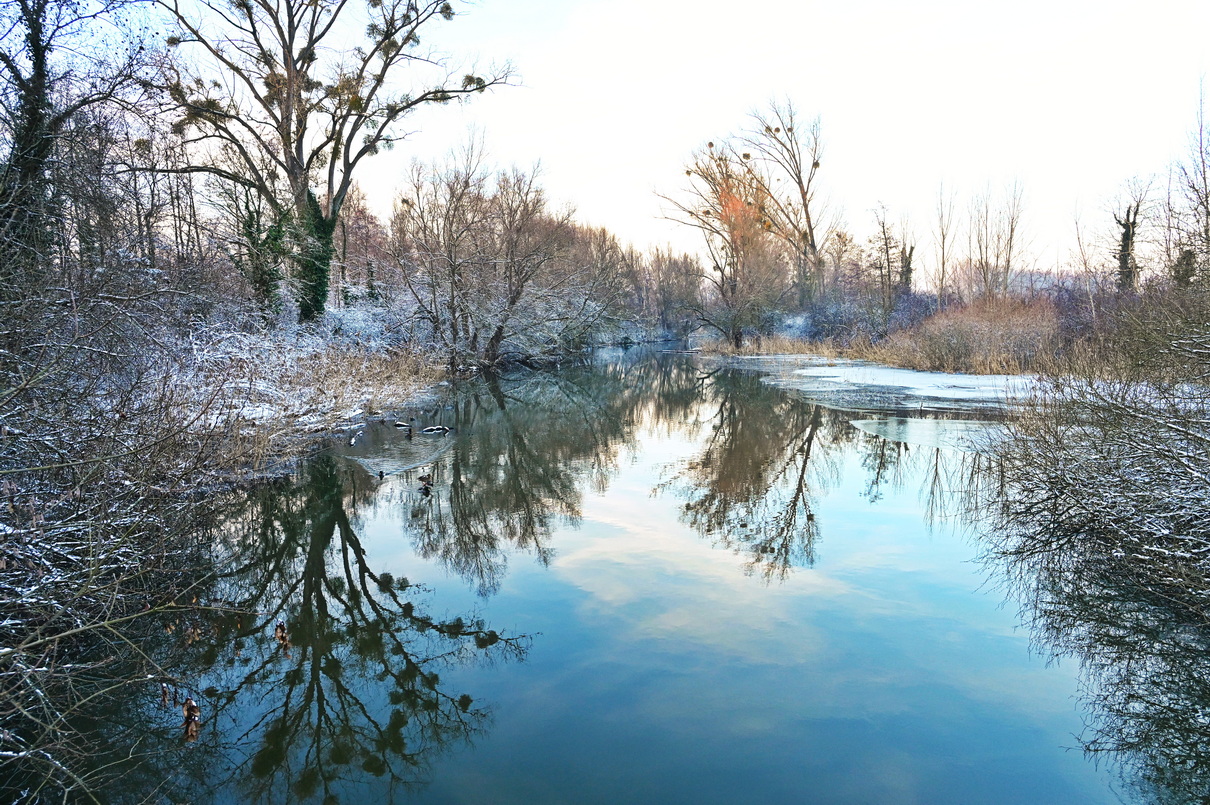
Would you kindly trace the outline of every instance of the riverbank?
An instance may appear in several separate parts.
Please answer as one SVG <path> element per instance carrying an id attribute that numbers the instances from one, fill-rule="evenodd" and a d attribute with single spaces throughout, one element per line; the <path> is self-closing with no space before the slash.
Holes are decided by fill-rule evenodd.
<path id="1" fill-rule="evenodd" d="M 139 317 L 98 302 L 77 307 L 66 321 L 60 305 L 26 300 L 21 317 L 11 316 L 0 330 L 0 525 L 0 801 L 44 801 L 85 797 L 111 783 L 112 771 L 91 761 L 98 751 L 80 736 L 101 702 L 121 701 L 124 713 L 154 690 L 165 706 L 179 683 L 165 655 L 180 634 L 188 647 L 199 639 L 201 612 L 228 604 L 206 604 L 215 535 L 232 519 L 219 492 L 290 474 L 321 439 L 373 416 L 420 401 L 443 377 L 430 360 L 356 330 L 297 328 L 252 332 L 232 326 L 166 328 L 153 311 Z"/>
<path id="2" fill-rule="evenodd" d="M 361 343 L 355 339 L 334 339 L 317 332 L 255 334 L 229 333 L 195 346 L 175 381 L 195 388 L 206 416 L 197 418 L 198 428 L 217 428 L 238 434 L 244 467 L 291 458 L 311 447 L 318 435 L 348 431 L 365 421 L 423 401 L 445 377 L 443 370 L 426 356 L 397 346 Z"/>
<path id="3" fill-rule="evenodd" d="M 874 338 L 866 333 L 855 333 L 844 339 L 809 340 L 783 334 L 756 336 L 737 349 L 723 340 L 709 344 L 705 349 L 725 355 L 811 354 L 826 357 L 873 361 L 897 368 L 936 372 L 976 374 L 1027 374 L 1051 371 L 1060 365 L 1072 340 L 1065 334 L 1058 308 L 1047 300 L 984 300 L 971 305 L 940 311 L 913 327 L 896 331 L 883 338 Z"/>

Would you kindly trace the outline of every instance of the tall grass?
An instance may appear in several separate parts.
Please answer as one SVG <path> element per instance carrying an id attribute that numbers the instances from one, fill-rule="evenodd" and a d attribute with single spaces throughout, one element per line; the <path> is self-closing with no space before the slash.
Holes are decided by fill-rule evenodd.
<path id="1" fill-rule="evenodd" d="M 1047 300 L 990 299 L 940 312 L 911 328 L 898 331 L 879 341 L 860 336 L 842 345 L 831 340 L 813 341 L 778 335 L 751 338 L 739 349 L 723 341 L 705 345 L 708 351 L 730 356 L 777 354 L 810 354 L 830 358 L 862 359 L 917 370 L 984 374 L 1035 372 L 1053 367 L 1063 349 L 1062 322 L 1056 307 Z"/>
<path id="2" fill-rule="evenodd" d="M 980 373 L 978 374 L 1035 372 L 1053 365 L 1062 345 L 1060 317 L 1053 304 L 1046 300 L 988 299 L 963 307 L 940 312 L 913 328 L 896 332 L 879 342 L 855 345 L 852 356 L 908 368 L 931 371 Z"/>

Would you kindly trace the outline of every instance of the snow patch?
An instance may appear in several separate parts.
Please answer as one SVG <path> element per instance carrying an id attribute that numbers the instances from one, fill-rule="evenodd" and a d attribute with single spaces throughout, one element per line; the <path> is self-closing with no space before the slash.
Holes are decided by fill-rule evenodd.
<path id="1" fill-rule="evenodd" d="M 1002 409 L 1028 397 L 1036 386 L 1036 378 L 1022 375 L 980 375 L 918 371 L 891 367 L 862 361 L 824 359 L 816 357 L 778 356 L 745 363 L 767 373 L 766 382 L 803 393 L 813 400 L 830 407 L 859 411 L 892 411 L 905 409 L 963 411 Z"/>
<path id="2" fill-rule="evenodd" d="M 817 383 L 835 386 L 872 386 L 897 388 L 909 395 L 947 400 L 1003 402 L 1024 397 L 1033 383 L 1033 378 L 1016 375 L 975 375 L 917 371 L 863 363 L 851 362 L 829 366 L 816 366 L 797 369 L 792 373 L 802 378 L 805 384 Z"/>

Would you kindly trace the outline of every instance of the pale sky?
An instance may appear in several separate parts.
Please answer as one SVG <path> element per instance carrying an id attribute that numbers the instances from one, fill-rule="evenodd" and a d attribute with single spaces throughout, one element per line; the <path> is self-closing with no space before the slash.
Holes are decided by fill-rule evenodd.
<path id="1" fill-rule="evenodd" d="M 1209 62 L 1210 1 L 1022 0 L 1010 4 L 960 0 L 767 1 L 751 5 L 705 0 L 480 0 L 452 22 L 430 32 L 426 43 L 451 54 L 451 65 L 512 63 L 517 83 L 464 104 L 427 110 L 408 121 L 417 134 L 362 170 L 360 182 L 382 208 L 389 204 L 393 183 L 411 159 L 431 160 L 466 141 L 472 126 L 481 131 L 494 164 L 541 166 L 542 184 L 554 201 L 572 205 L 582 223 L 607 227 L 627 244 L 697 249 L 693 230 L 663 219 L 668 207 L 656 194 L 675 195 L 685 187 L 684 169 L 694 149 L 744 128 L 748 113 L 776 98 L 792 100 L 802 120 L 820 116 L 825 150 L 818 181 L 831 206 L 842 210 L 846 228 L 863 238 L 872 229 L 872 208 L 883 202 L 895 220 L 906 214 L 917 231 L 923 262 L 932 261 L 931 218 L 941 184 L 956 192 L 959 211 L 975 193 L 1022 184 L 1032 255 L 1043 269 L 1067 254 L 1077 212 L 1088 229 L 1112 229 L 1111 204 L 1130 178 L 1157 175 L 1161 192 L 1168 167 L 1188 147 Z"/>

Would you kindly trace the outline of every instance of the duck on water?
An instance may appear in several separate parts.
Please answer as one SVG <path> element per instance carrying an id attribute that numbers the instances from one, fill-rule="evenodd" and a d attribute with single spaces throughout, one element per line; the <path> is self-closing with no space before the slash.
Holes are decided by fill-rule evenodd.
<path id="1" fill-rule="evenodd" d="M 452 431 L 452 428 L 444 425 L 434 425 L 419 429 L 419 433 L 430 435 L 444 435 Z M 417 429 L 409 422 L 398 421 L 394 423 L 396 428 L 402 430 L 409 435 L 413 434 Z"/>

